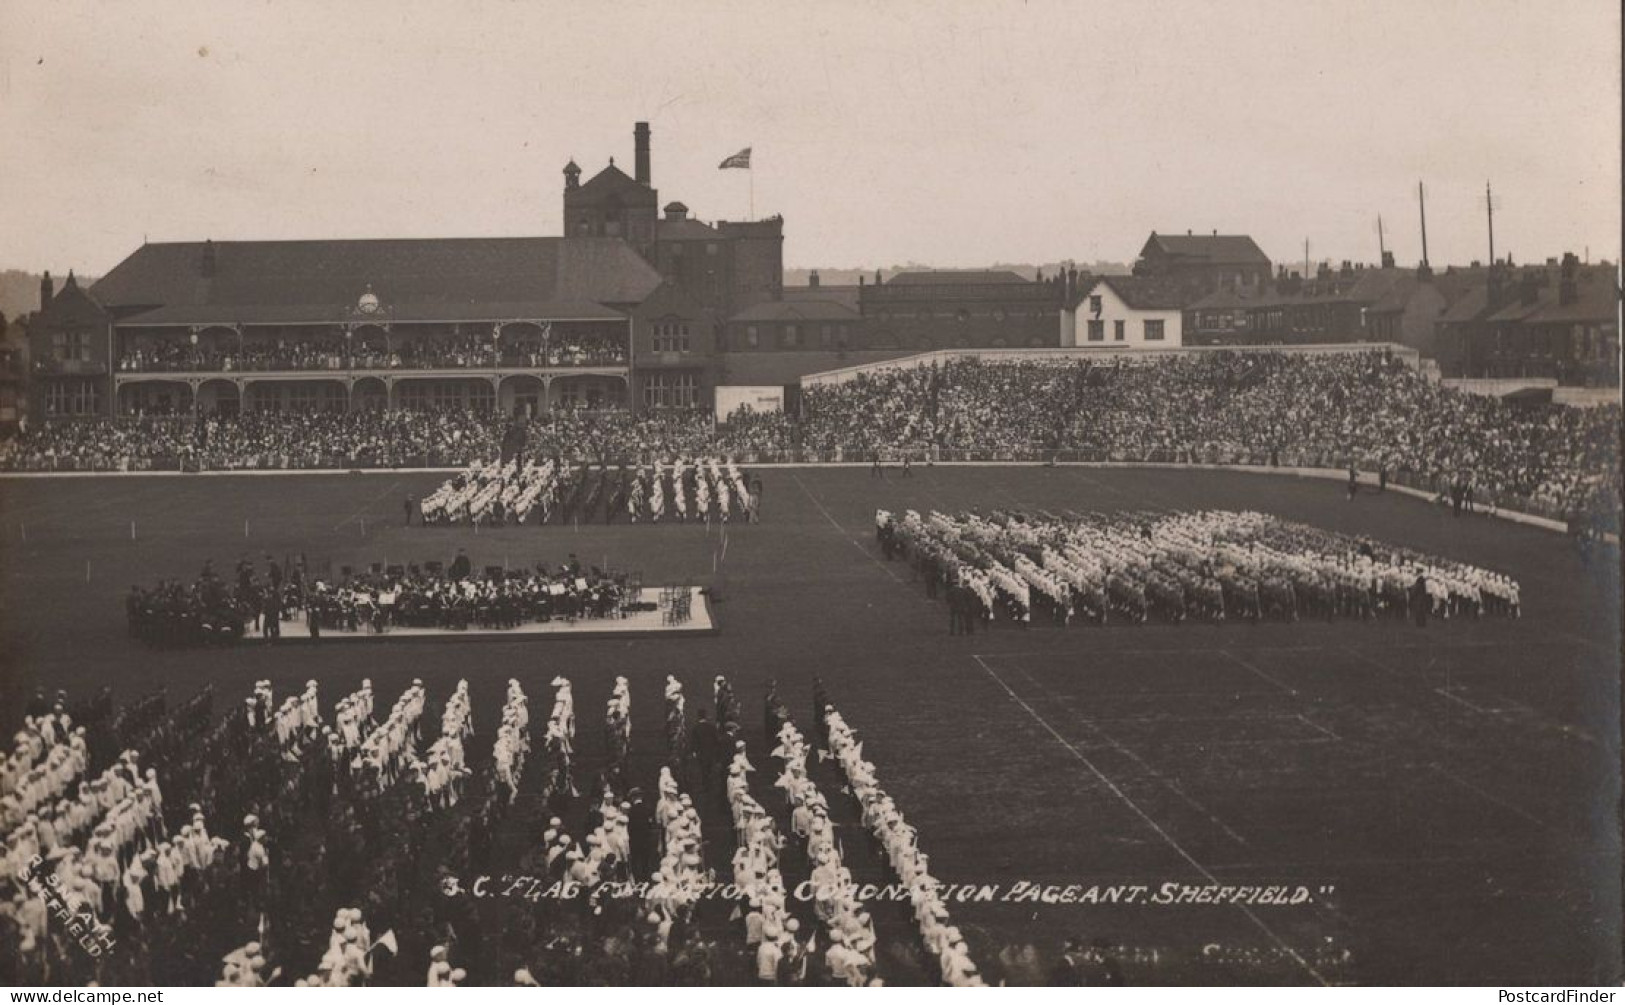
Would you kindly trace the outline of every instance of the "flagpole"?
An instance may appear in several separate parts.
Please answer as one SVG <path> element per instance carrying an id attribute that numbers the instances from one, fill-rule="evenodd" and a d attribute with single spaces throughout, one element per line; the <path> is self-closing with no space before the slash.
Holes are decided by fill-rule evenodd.
<path id="1" fill-rule="evenodd" d="M 747 167 L 747 173 L 749 180 L 750 220 L 754 222 L 754 174 L 753 167 Z"/>

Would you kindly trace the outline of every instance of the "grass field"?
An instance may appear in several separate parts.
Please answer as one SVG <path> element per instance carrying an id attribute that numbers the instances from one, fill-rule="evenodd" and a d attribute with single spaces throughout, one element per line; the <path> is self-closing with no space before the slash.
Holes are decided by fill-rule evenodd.
<path id="1" fill-rule="evenodd" d="M 745 705 L 747 736 L 759 767 L 766 757 L 759 707 L 767 680 L 775 677 L 802 729 L 812 731 L 810 680 L 820 673 L 947 883 L 1018 885 L 1277 884 L 1311 891 L 1303 904 L 1063 904 L 1002 899 L 953 907 L 985 971 L 1022 981 L 1032 974 L 1000 966 L 1001 947 L 1031 942 L 1047 960 L 1073 932 L 1117 943 L 1130 982 L 1594 983 L 1620 980 L 1618 591 L 1612 572 L 1587 569 L 1560 535 L 1483 519 L 1460 519 L 1412 498 L 1368 493 L 1349 503 L 1337 483 L 1223 472 L 953 467 L 876 480 L 863 468 L 764 470 L 764 523 L 730 528 L 726 556 L 713 576 L 719 534 L 696 525 L 517 528 L 494 532 L 399 527 L 404 495 L 422 496 L 440 477 L 412 474 L 0 480 L 0 644 L 8 723 L 35 682 L 80 692 L 110 681 L 125 698 L 165 685 L 177 700 L 210 680 L 231 698 L 269 677 L 280 698 L 317 677 L 326 707 L 370 675 L 384 709 L 413 675 L 441 699 L 464 676 L 475 694 L 476 746 L 486 748 L 507 677 L 519 677 L 542 716 L 555 673 L 573 678 L 589 770 L 613 676 L 632 681 L 635 773 L 651 783 L 663 751 L 661 685 L 667 672 L 683 678 L 693 710 L 708 701 L 712 674 L 729 674 Z M 1000 625 L 971 639 L 947 636 L 947 609 L 873 545 L 874 508 L 1253 508 L 1509 571 L 1523 583 L 1524 618 L 1467 622 L 1067 627 Z M 642 571 L 645 579 L 717 583 L 719 635 L 692 639 L 246 646 L 234 651 L 149 652 L 126 638 L 121 598 L 131 583 L 195 575 L 205 558 L 228 570 L 240 556 L 305 554 L 314 565 L 450 558 L 462 546 L 478 565 L 562 560 L 567 555 Z M 866 842 L 847 842 L 859 878 L 880 876 Z M 904 939 L 901 912 L 876 912 L 883 938 Z M 905 959 L 881 967 L 892 981 L 922 978 Z"/>

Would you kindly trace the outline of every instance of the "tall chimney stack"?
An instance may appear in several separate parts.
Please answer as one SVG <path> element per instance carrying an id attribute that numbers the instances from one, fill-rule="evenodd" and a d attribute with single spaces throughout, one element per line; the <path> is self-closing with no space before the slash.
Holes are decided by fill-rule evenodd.
<path id="1" fill-rule="evenodd" d="M 637 122 L 634 129 L 635 145 L 635 181 L 645 185 L 651 185 L 650 140 L 650 128 L 648 122 Z"/>
<path id="2" fill-rule="evenodd" d="M 44 272 L 40 285 L 40 310 L 46 310 L 54 297 L 54 282 L 48 270 Z"/>

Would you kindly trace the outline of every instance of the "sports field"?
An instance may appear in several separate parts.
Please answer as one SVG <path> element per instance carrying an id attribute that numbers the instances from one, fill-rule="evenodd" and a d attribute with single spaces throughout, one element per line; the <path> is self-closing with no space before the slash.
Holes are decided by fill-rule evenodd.
<path id="1" fill-rule="evenodd" d="M 1588 569 L 1562 536 L 1369 491 L 1347 502 L 1341 484 L 1239 473 L 1020 467 L 927 467 L 874 480 L 866 469 L 764 469 L 763 524 L 731 527 L 720 563 L 718 529 L 664 524 L 465 530 L 402 528 L 402 501 L 441 482 L 434 474 L 82 478 L 0 480 L 0 672 L 7 725 L 34 683 L 85 693 L 109 681 L 124 699 L 163 686 L 176 701 L 210 680 L 230 700 L 269 677 L 280 699 L 317 677 L 326 709 L 370 675 L 383 710 L 415 675 L 438 701 L 464 676 L 475 695 L 475 749 L 487 748 L 507 678 L 518 677 L 543 716 L 556 673 L 573 678 L 586 776 L 601 751 L 599 722 L 615 674 L 632 681 L 635 777 L 651 784 L 663 754 L 661 687 L 667 672 L 684 680 L 691 714 L 709 701 L 711 676 L 727 673 L 745 705 L 747 738 L 759 768 L 767 761 L 759 709 L 767 680 L 774 677 L 803 731 L 812 732 L 811 677 L 820 674 L 945 882 L 995 887 L 994 900 L 954 904 L 954 916 L 991 979 L 1034 980 L 1031 970 L 999 962 L 1004 947 L 1031 943 L 1049 961 L 1069 934 L 1110 941 L 1130 982 L 1595 983 L 1620 981 L 1619 715 L 1617 554 Z M 950 638 L 946 605 L 927 600 L 905 564 L 882 561 L 872 533 L 875 508 L 1255 509 L 1507 571 L 1523 584 L 1522 620 L 1202 625 L 1014 628 Z M 155 652 L 126 638 L 122 598 L 131 584 L 196 575 L 206 557 L 224 572 L 241 557 L 305 555 L 313 566 L 448 559 L 462 546 L 478 565 L 580 559 L 643 572 L 644 581 L 715 584 L 717 636 L 649 640 L 442 641 Z M 1303 903 L 1155 903 L 1165 886 L 1284 886 Z M 541 826 L 536 799 L 524 803 L 500 846 L 512 855 Z M 881 876 L 874 848 L 855 836 L 846 846 L 859 880 Z M 875 909 L 882 943 L 909 941 L 903 910 Z M 1050 903 L 1021 896 L 1034 885 L 1071 900 L 1118 895 L 1134 903 Z M 888 981 L 922 980 L 924 972 L 900 955 L 881 961 Z M 726 814 L 720 803 L 705 810 L 718 829 L 718 863 L 727 860 Z M 834 805 L 846 807 L 827 764 L 819 780 Z M 770 780 L 759 772 L 757 797 L 771 807 Z"/>

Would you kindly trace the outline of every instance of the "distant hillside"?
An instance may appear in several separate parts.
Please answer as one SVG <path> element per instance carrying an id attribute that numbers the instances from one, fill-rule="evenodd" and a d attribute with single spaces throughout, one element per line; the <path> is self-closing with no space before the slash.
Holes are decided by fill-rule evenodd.
<path id="1" fill-rule="evenodd" d="M 1092 263 L 1075 261 L 1070 263 L 1052 262 L 1038 264 L 1028 263 L 994 263 L 980 268 L 1014 271 L 1030 279 L 1036 278 L 1040 269 L 1047 278 L 1054 275 L 1066 264 L 1097 275 L 1125 275 L 1131 272 L 1130 266 L 1119 262 L 1097 261 Z M 856 285 L 860 276 L 872 282 L 877 270 L 885 281 L 898 272 L 927 270 L 937 268 L 929 264 L 910 262 L 878 268 L 842 268 L 816 267 L 822 283 L 832 285 Z M 784 281 L 785 286 L 805 286 L 814 267 L 785 268 Z"/>
<path id="2" fill-rule="evenodd" d="M 39 286 L 42 275 L 12 269 L 0 271 L 0 313 L 8 319 L 16 319 L 39 308 Z M 92 278 L 79 277 L 78 281 L 82 287 L 87 287 L 96 281 Z M 63 277 L 56 277 L 58 290 Z"/>

